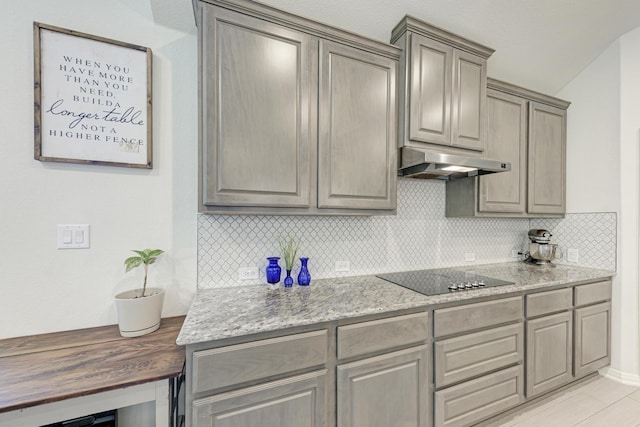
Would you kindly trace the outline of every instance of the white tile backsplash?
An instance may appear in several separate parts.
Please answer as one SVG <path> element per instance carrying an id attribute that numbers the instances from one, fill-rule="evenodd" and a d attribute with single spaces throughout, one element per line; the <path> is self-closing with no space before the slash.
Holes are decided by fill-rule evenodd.
<path id="1" fill-rule="evenodd" d="M 563 258 L 556 261 L 558 264 L 577 265 L 599 269 L 616 270 L 617 220 L 615 213 L 581 213 L 579 214 L 567 214 L 564 219 L 531 219 L 531 228 L 543 228 L 549 230 L 552 234 L 552 242 L 557 243 L 563 253 Z M 578 250 L 578 262 L 568 261 L 569 249 Z"/>
<path id="2" fill-rule="evenodd" d="M 465 254 L 473 252 L 477 264 L 513 261 L 512 252 L 527 248 L 527 233 L 530 228 L 549 228 L 554 235 L 553 239 L 563 247 L 579 249 L 580 257 L 578 265 L 615 270 L 616 213 L 570 214 L 562 220 L 482 218 L 444 218 L 445 182 L 401 179 L 398 183 L 398 198 L 397 215 L 368 217 L 329 217 L 198 215 L 198 288 L 224 287 L 265 282 L 265 270 L 267 256 L 279 256 L 278 239 L 289 234 L 300 242 L 299 256 L 309 256 L 309 269 L 313 279 L 461 265 L 465 265 Z M 238 281 L 238 268 L 258 265 L 261 277 L 255 281 Z M 350 261 L 350 272 L 335 273 L 335 261 Z M 298 261 L 292 274 L 297 275 Z"/>

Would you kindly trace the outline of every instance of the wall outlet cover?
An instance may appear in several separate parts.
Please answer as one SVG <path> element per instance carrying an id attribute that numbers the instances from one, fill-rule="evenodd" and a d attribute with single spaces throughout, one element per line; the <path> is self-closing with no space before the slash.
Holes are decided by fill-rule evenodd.
<path id="1" fill-rule="evenodd" d="M 343 260 L 339 261 L 335 261 L 335 272 L 349 272 L 350 270 L 350 261 L 348 260 Z"/>
<path id="2" fill-rule="evenodd" d="M 570 262 L 575 262 L 575 263 L 579 262 L 579 250 L 574 248 L 569 248 L 567 252 L 567 261 Z"/>
<path id="3" fill-rule="evenodd" d="M 239 280 L 251 280 L 258 279 L 259 277 L 258 267 L 243 267 L 238 270 Z"/>

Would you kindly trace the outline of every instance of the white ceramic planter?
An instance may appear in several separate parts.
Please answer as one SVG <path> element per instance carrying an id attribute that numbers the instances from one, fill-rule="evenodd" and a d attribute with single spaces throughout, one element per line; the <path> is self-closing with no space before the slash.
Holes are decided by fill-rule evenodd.
<path id="1" fill-rule="evenodd" d="M 159 329 L 165 293 L 164 289 L 147 287 L 144 298 L 139 296 L 142 294 L 142 288 L 127 291 L 117 294 L 115 297 L 120 332 L 123 337 L 134 337 L 144 335 Z"/>

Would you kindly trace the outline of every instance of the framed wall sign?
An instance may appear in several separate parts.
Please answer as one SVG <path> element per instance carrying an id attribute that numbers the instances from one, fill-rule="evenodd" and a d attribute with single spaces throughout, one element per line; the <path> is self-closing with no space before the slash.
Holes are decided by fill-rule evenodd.
<path id="1" fill-rule="evenodd" d="M 34 50 L 35 130 L 34 158 L 41 161 L 66 162 L 144 168 L 152 168 L 152 125 L 151 72 L 152 54 L 149 48 L 134 45 L 34 22 Z"/>

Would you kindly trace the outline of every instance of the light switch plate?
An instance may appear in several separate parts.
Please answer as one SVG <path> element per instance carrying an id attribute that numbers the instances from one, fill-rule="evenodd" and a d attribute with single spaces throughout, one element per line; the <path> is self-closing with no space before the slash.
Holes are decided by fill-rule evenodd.
<path id="1" fill-rule="evenodd" d="M 87 224 L 59 224 L 57 227 L 57 249 L 85 249 L 90 247 L 90 226 Z"/>

